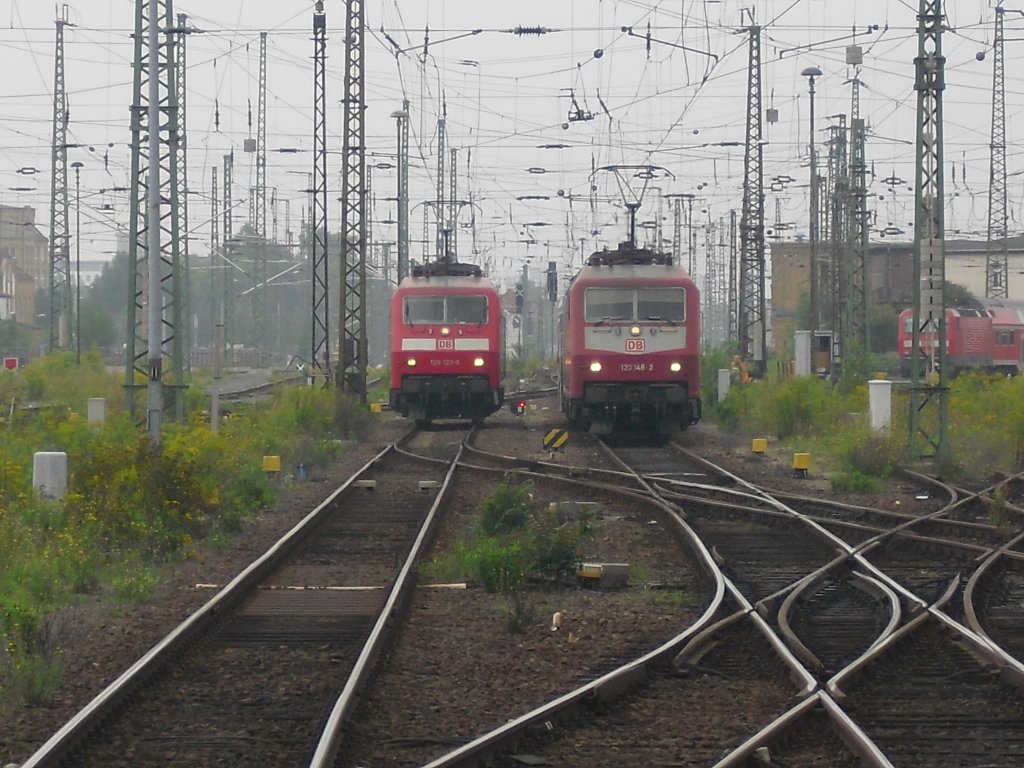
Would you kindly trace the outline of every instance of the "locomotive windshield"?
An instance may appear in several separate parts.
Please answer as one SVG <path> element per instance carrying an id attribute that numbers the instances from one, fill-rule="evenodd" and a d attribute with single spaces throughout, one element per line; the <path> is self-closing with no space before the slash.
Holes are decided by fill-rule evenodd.
<path id="1" fill-rule="evenodd" d="M 638 288 L 637 293 L 637 320 L 659 320 L 678 322 L 685 321 L 685 294 L 683 288 Z"/>
<path id="2" fill-rule="evenodd" d="M 487 320 L 487 297 L 480 295 L 451 295 L 443 296 L 413 295 L 406 297 L 404 309 L 405 320 L 410 324 L 438 324 L 443 323 L 484 325 Z"/>
<path id="3" fill-rule="evenodd" d="M 681 322 L 685 320 L 685 292 L 683 288 L 645 287 L 631 288 L 589 288 L 585 291 L 584 302 L 584 316 L 586 322 L 600 322 L 606 320 L 656 320 L 674 322 Z"/>

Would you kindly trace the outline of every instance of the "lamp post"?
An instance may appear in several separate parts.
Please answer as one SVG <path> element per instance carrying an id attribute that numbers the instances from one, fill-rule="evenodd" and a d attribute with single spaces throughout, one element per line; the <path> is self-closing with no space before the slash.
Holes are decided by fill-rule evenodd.
<path id="1" fill-rule="evenodd" d="M 80 171 L 84 164 L 78 160 L 70 164 L 75 173 L 75 202 L 76 224 L 76 286 L 75 319 L 76 364 L 81 364 L 81 315 L 80 311 L 81 291 L 80 246 Z"/>
<path id="2" fill-rule="evenodd" d="M 818 308 L 819 298 L 819 283 L 817 258 L 818 222 L 818 186 L 814 132 L 815 119 L 814 114 L 815 78 L 822 76 L 822 71 L 817 67 L 812 66 L 804 69 L 800 75 L 808 78 L 810 98 L 810 130 L 809 134 L 810 190 L 810 214 L 809 231 L 810 253 L 810 330 L 817 330 L 819 326 Z"/>

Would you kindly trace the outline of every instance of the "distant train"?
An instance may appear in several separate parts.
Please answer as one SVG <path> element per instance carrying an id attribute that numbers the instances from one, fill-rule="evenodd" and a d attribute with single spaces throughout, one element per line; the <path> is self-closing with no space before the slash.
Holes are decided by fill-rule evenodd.
<path id="1" fill-rule="evenodd" d="M 700 379 L 700 296 L 696 283 L 682 267 L 673 265 L 670 257 L 626 242 L 613 251 L 594 252 L 570 284 L 560 307 L 560 407 L 571 424 L 601 435 L 638 434 L 669 435 L 687 428 L 701 418 Z"/>
<path id="2" fill-rule="evenodd" d="M 438 262 L 413 267 L 411 276 L 404 279 L 392 295 L 390 356 L 391 370 L 390 404 L 395 411 L 422 424 L 445 418 L 481 420 L 501 407 L 504 399 L 503 379 L 505 362 L 504 319 L 497 291 L 478 266 L 451 261 Z"/>
<path id="3" fill-rule="evenodd" d="M 1024 302 L 1001 299 L 973 299 L 968 305 L 946 308 L 946 329 L 947 335 L 946 364 L 952 373 L 971 368 L 1016 375 L 1024 368 Z M 910 375 L 910 358 L 912 347 L 913 316 L 910 308 L 899 314 L 898 341 L 901 369 L 905 375 Z M 921 333 L 918 338 L 921 355 L 927 358 L 938 352 L 936 333 Z"/>

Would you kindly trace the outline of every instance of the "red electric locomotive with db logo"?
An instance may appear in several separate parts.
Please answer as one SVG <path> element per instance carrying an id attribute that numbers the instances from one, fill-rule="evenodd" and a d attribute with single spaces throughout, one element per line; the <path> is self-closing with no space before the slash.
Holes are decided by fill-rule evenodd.
<path id="1" fill-rule="evenodd" d="M 422 424 L 441 418 L 481 420 L 501 407 L 504 397 L 502 381 L 504 370 L 504 322 L 497 291 L 478 266 L 452 261 L 439 261 L 413 267 L 411 276 L 404 279 L 394 293 L 391 302 L 391 377 L 390 404 L 394 410 Z"/>
<path id="2" fill-rule="evenodd" d="M 601 435 L 638 433 L 666 436 L 687 428 L 701 418 L 700 379 L 700 296 L 695 282 L 683 267 L 674 265 L 670 256 L 638 247 L 630 242 L 613 251 L 594 252 L 571 282 L 560 307 L 560 402 L 563 411 L 571 424 Z"/>

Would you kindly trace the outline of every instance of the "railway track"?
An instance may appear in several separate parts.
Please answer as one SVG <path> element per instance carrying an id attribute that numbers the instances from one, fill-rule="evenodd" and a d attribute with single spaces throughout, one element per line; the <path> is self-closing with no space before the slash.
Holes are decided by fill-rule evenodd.
<path id="1" fill-rule="evenodd" d="M 979 733 L 978 744 L 1023 726 L 1018 687 L 1024 676 L 1013 649 L 1020 640 L 1021 548 L 1012 525 L 995 525 L 981 514 L 997 499 L 1016 515 L 1011 492 L 928 489 L 931 501 L 910 515 L 764 490 L 670 447 L 618 449 L 625 466 L 596 457 L 575 464 L 537 451 L 508 450 L 507 425 L 496 419 L 481 434 L 490 436 L 491 450 L 462 444 L 462 434 L 437 427 L 408 452 L 445 473 L 457 455 L 450 481 L 458 525 L 469 525 L 480 489 L 505 476 L 529 480 L 540 499 L 575 498 L 597 504 L 604 537 L 614 540 L 631 526 L 665 543 L 667 530 L 683 544 L 676 557 L 690 562 L 647 577 L 643 591 L 670 597 L 700 588 L 688 610 L 652 610 L 656 600 L 638 607 L 637 592 L 578 594 L 610 615 L 642 610 L 652 626 L 597 656 L 583 647 L 599 628 L 571 623 L 581 615 L 567 611 L 567 632 L 531 640 L 475 622 L 460 634 L 443 629 L 445 610 L 454 602 L 477 605 L 483 622 L 493 624 L 493 603 L 473 589 L 450 592 L 421 588 L 411 595 L 412 615 L 388 647 L 387 664 L 365 675 L 360 701 L 338 698 L 318 746 L 306 738 L 306 765 L 362 766 L 393 758 L 402 764 L 431 766 L 552 764 L 590 766 L 609 755 L 680 765 L 782 765 L 804 761 L 832 765 L 949 765 L 910 745 L 944 728 L 968 728 L 986 696 L 1007 703 Z M 470 665 L 480 643 L 509 643 L 510 662 L 527 642 L 527 660 L 570 649 L 569 661 L 537 668 L 558 671 L 543 694 L 527 679 L 539 671 L 517 660 L 496 674 L 524 681 L 524 699 L 507 696 L 516 685 L 495 686 L 494 691 L 466 689 L 446 661 L 462 655 Z M 954 682 L 964 680 L 962 712 L 941 713 L 926 700 L 919 722 L 895 740 L 897 701 L 907 708 L 914 691 L 940 688 L 941 673 L 901 661 L 906 653 L 938 655 Z M 263 748 L 238 736 L 238 732 L 200 747 L 208 754 Z M 1002 766 L 1019 744 L 1011 737 L 991 764 Z M 458 533 L 440 526 L 438 543 L 451 546 Z M 273 587 L 295 582 L 299 575 L 284 573 Z M 274 628 L 273 612 L 253 632 Z M 420 703 L 406 706 L 408 685 Z M 374 555 L 367 550 L 353 557 L 369 563 Z M 323 559 L 337 562 L 340 552 L 331 550 Z M 688 713 L 669 722 L 665 712 Z M 333 658 L 317 668 L 338 666 Z"/>
<path id="2" fill-rule="evenodd" d="M 428 541 L 448 489 L 455 458 L 440 464 L 422 462 L 395 444 L 384 450 L 260 558 L 107 689 L 28 760 L 25 766 L 201 765 L 294 764 L 305 754 L 307 764 L 330 764 L 333 724 L 344 718 L 386 640 L 393 617 L 407 601 L 414 578 L 413 563 Z"/>
<path id="3" fill-rule="evenodd" d="M 685 668 L 692 658 L 704 658 L 703 651 L 690 651 L 691 646 L 723 651 L 730 638 L 719 628 L 757 620 L 759 611 L 768 615 L 771 623 L 757 629 L 769 640 L 776 660 L 798 683 L 800 703 L 741 743 L 731 743 L 719 732 L 715 749 L 731 753 L 715 765 L 765 764 L 771 757 L 788 754 L 827 756 L 830 765 L 892 765 L 872 735 L 878 722 L 887 718 L 883 707 L 874 720 L 865 716 L 866 729 L 844 709 L 840 674 L 867 667 L 898 637 L 897 628 L 925 621 L 959 627 L 936 607 L 873 566 L 855 547 L 837 540 L 805 513 L 788 510 L 796 520 L 825 535 L 822 542 L 812 544 L 792 531 L 773 537 L 770 523 L 762 523 L 755 542 L 734 543 L 751 529 L 752 522 L 730 528 L 736 520 L 761 516 L 778 525 L 781 503 L 769 510 L 753 499 L 722 501 L 733 489 L 731 480 L 715 488 L 702 471 L 687 470 L 658 451 L 632 452 L 629 459 L 642 465 L 636 469 L 637 482 L 658 496 L 652 485 L 673 487 L 674 502 L 682 504 L 687 521 L 700 531 L 703 516 L 716 565 L 728 564 L 726 579 L 744 570 L 750 576 L 729 583 L 738 610 L 729 615 L 728 600 L 718 606 L 727 618 L 706 628 L 675 659 L 675 669 Z M 576 729 L 551 728 L 543 737 L 529 738 L 529 726 L 513 737 L 508 727 L 478 738 L 473 744 L 430 762 L 431 767 L 472 764 L 473 758 L 526 735 L 525 754 L 495 765 L 514 765 L 549 760 L 556 753 L 559 765 L 589 765 L 612 744 L 629 743 L 638 727 L 628 713 L 645 710 L 647 696 L 666 707 L 662 683 L 678 689 L 678 681 L 648 671 L 643 693 L 612 706 L 622 714 L 614 716 L 599 712 L 592 723 Z M 987 530 L 977 519 L 934 522 L 926 518 L 915 538 L 934 544 L 936 534 L 958 539 L 965 552 L 1000 546 L 1005 532 Z M 684 723 L 666 733 L 644 733 L 645 752 L 680 765 L 708 765 Z M 856 543 L 869 549 L 914 529 L 916 519 L 889 518 L 887 528 L 877 516 L 875 533 Z M 973 652 L 993 668 L 1007 661 L 975 646 Z M 536 713 L 556 721 L 557 707 L 551 704 L 522 719 L 527 724 Z M 958 507 L 955 494 L 933 514 L 937 519 Z M 778 548 L 774 558 L 761 553 L 751 556 L 766 539 Z M 581 744 L 597 743 L 598 752 L 576 754 Z M 957 590 L 947 589 L 940 604 L 944 607 Z M 921 672 L 908 675 L 908 689 L 912 689 Z M 683 753 L 672 753 L 670 746 L 688 744 Z M 930 731 L 924 726 L 914 737 L 927 739 Z M 861 518 L 877 512 L 850 509 Z M 823 548 L 808 559 L 808 547 Z M 756 610 L 746 599 L 758 600 Z M 724 556 L 718 547 L 731 547 Z M 703 481 L 678 480 L 682 476 Z"/>

